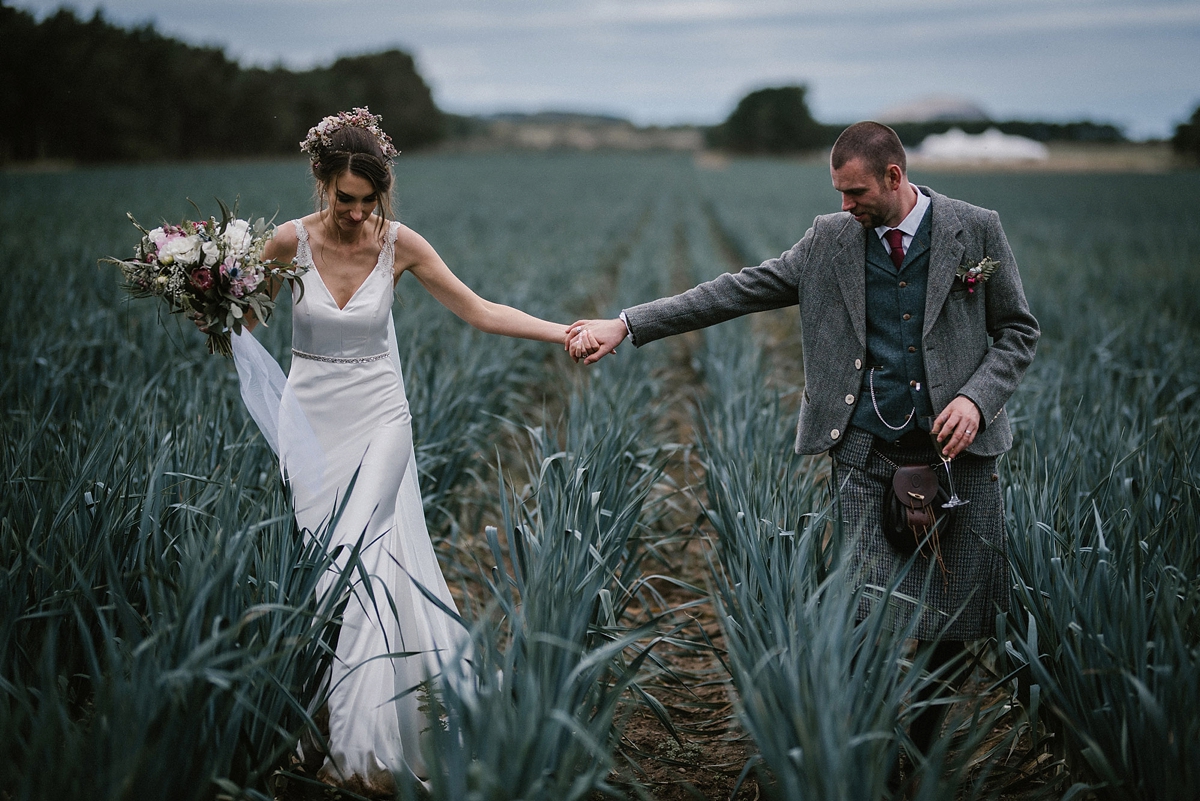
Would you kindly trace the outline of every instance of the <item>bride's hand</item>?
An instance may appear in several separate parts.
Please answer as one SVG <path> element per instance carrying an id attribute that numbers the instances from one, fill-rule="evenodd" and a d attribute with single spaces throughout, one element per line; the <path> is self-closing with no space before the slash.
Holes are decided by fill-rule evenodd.
<path id="1" fill-rule="evenodd" d="M 204 322 L 204 316 L 201 312 L 195 311 L 187 312 L 187 317 L 191 320 L 198 330 L 205 334 L 209 334 L 213 333 L 210 329 Z M 242 320 L 242 326 L 247 331 L 253 331 L 257 324 L 257 319 L 253 309 L 247 309 L 244 313 Z"/>
<path id="2" fill-rule="evenodd" d="M 572 358 L 577 362 L 581 359 L 585 358 L 599 349 L 599 343 L 591 332 L 586 328 L 577 328 L 573 329 L 574 336 L 567 342 L 567 348 Z"/>
<path id="3" fill-rule="evenodd" d="M 193 311 L 186 314 L 200 332 L 207 334 L 210 333 L 208 328 L 204 323 L 204 316 L 199 312 Z"/>
<path id="4" fill-rule="evenodd" d="M 577 362 L 581 359 L 585 358 L 598 349 L 599 345 L 589 332 L 584 331 L 578 334 L 568 345 L 568 349 L 573 360 Z"/>

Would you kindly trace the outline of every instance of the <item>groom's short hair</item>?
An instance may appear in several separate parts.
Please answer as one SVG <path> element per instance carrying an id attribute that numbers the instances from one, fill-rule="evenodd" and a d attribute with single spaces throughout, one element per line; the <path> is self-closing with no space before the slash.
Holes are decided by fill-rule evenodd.
<path id="1" fill-rule="evenodd" d="M 851 160 L 861 159 L 866 167 L 878 178 L 882 179 L 886 173 L 888 165 L 896 163 L 906 175 L 906 156 L 902 143 L 894 130 L 887 126 L 873 121 L 863 121 L 851 125 L 840 134 L 831 151 L 831 167 L 838 170 Z"/>

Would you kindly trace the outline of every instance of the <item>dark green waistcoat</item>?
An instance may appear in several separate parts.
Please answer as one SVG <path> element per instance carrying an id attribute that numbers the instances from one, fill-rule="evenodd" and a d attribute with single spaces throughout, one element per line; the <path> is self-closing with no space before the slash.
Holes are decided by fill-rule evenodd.
<path id="1" fill-rule="evenodd" d="M 866 267 L 866 365 L 877 369 L 864 371 L 863 383 L 851 421 L 852 425 L 892 442 L 906 431 L 917 428 L 921 417 L 932 413 L 923 361 L 922 340 L 927 281 L 930 261 L 931 215 L 928 209 L 898 271 L 874 230 L 867 230 Z"/>

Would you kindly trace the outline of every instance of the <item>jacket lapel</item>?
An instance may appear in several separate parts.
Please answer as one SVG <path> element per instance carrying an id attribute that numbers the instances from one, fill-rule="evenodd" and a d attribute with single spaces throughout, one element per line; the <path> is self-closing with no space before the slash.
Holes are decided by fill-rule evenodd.
<path id="1" fill-rule="evenodd" d="M 847 222 L 837 237 L 838 250 L 834 257 L 833 265 L 845 306 L 850 317 L 854 331 L 863 350 L 866 346 L 865 267 L 866 251 L 866 231 L 849 216 Z"/>
<path id="2" fill-rule="evenodd" d="M 930 247 L 931 226 L 922 225 L 918 230 L 916 235 L 911 242 L 908 249 L 905 254 L 903 265 L 905 269 L 913 262 L 922 256 Z"/>
<path id="3" fill-rule="evenodd" d="M 962 227 L 953 209 L 944 197 L 924 187 L 919 187 L 917 191 L 925 191 L 931 197 L 931 245 L 930 262 L 927 285 L 923 335 L 929 335 L 939 315 L 951 288 L 965 248 L 960 239 Z"/>

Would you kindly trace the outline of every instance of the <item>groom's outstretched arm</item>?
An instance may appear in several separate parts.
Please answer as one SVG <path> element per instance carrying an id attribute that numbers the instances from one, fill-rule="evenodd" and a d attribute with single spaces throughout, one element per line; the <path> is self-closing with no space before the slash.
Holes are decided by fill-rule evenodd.
<path id="1" fill-rule="evenodd" d="M 810 228 L 803 239 L 779 257 L 734 273 L 726 273 L 673 297 L 663 298 L 626 309 L 621 319 L 576 321 L 568 330 L 588 330 L 600 345 L 586 357 L 585 363 L 592 364 L 615 349 L 634 330 L 634 344 L 639 346 L 660 338 L 712 325 L 749 313 L 795 305 L 798 301 L 798 289 L 814 236 L 814 229 Z"/>

